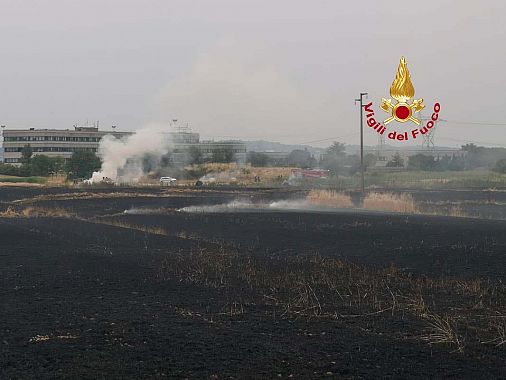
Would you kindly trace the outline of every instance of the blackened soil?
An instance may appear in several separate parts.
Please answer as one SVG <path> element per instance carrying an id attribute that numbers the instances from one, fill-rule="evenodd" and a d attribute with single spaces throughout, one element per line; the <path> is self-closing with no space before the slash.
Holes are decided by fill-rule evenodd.
<path id="1" fill-rule="evenodd" d="M 58 218 L 0 218 L 0 378 L 24 379 L 87 378 L 93 379 L 148 378 L 359 378 L 502 378 L 506 372 L 506 355 L 501 347 L 461 353 L 443 346 L 432 345 L 391 332 L 420 330 L 416 321 L 401 315 L 384 315 L 346 319 L 326 319 L 284 318 L 280 310 L 255 302 L 247 303 L 247 312 L 237 315 L 228 313 L 231 303 L 249 294 L 239 289 L 234 296 L 213 287 L 160 279 L 159 266 L 164 257 L 201 249 L 232 246 L 243 252 L 270 257 L 294 256 L 313 252 L 375 267 L 387 267 L 393 264 L 411 273 L 437 277 L 448 275 L 498 280 L 505 278 L 506 223 L 465 219 L 417 217 L 381 214 L 266 212 L 207 214 L 187 214 L 169 210 L 165 215 L 115 215 L 131 207 L 151 207 L 176 208 L 192 204 L 209 204 L 230 199 L 236 195 L 190 195 L 185 196 L 133 199 L 64 200 L 43 206 L 70 209 L 86 218 L 97 216 L 96 222 Z M 168 237 L 129 228 L 105 225 L 104 221 L 166 229 Z M 277 195 L 262 195 L 252 197 L 275 199 Z"/>
<path id="2" fill-rule="evenodd" d="M 504 280 L 506 264 L 506 221 L 493 221 L 473 219 L 345 212 L 334 213 L 312 212 L 260 212 L 216 213 L 207 214 L 201 213 L 170 212 L 165 215 L 121 215 L 111 219 L 130 224 L 164 228 L 170 233 L 187 235 L 205 240 L 229 242 L 244 250 L 258 254 L 293 255 L 317 253 L 321 255 L 348 260 L 359 264 L 380 267 L 394 266 L 409 272 L 431 276 L 456 276 L 469 277 L 482 276 Z"/>

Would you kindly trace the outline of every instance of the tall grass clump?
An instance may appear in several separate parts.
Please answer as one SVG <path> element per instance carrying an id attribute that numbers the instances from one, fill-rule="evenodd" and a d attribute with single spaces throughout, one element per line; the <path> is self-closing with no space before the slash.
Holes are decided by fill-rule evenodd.
<path id="1" fill-rule="evenodd" d="M 353 207 L 352 199 L 348 195 L 333 190 L 313 189 L 308 194 L 306 198 L 312 204 L 329 206 L 339 208 L 349 208 Z"/>
<path id="2" fill-rule="evenodd" d="M 374 192 L 367 194 L 363 202 L 363 208 L 370 210 L 385 211 L 405 213 L 417 213 L 418 209 L 413 198 L 410 194 L 378 193 Z"/>

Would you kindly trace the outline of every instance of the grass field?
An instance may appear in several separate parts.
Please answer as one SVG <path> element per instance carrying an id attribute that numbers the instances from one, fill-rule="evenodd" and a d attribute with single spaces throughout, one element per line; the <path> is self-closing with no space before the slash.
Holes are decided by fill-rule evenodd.
<path id="1" fill-rule="evenodd" d="M 365 181 L 366 187 L 397 188 L 430 189 L 460 189 L 464 188 L 499 189 L 506 189 L 506 175 L 484 170 L 477 171 L 444 171 L 440 172 L 428 171 L 370 171 L 366 173 Z M 187 169 L 217 177 L 216 184 L 232 182 L 236 184 L 254 184 L 254 177 L 259 175 L 262 184 L 271 185 L 280 184 L 290 176 L 292 168 L 276 167 L 261 168 L 234 164 L 207 164 L 203 165 L 196 165 Z M 330 186 L 339 189 L 351 189 L 360 187 L 360 173 L 355 174 L 357 175 L 332 177 L 326 181 L 303 180 L 297 181 L 300 185 L 313 187 Z"/>
<path id="2" fill-rule="evenodd" d="M 0 175 L 0 183 L 23 183 L 40 184 L 44 184 L 49 180 L 45 177 L 36 176 L 24 177 L 10 176 L 4 175 Z"/>
<path id="3" fill-rule="evenodd" d="M 478 188 L 485 189 L 506 189 L 506 175 L 488 171 L 447 171 L 437 172 L 415 171 L 406 171 L 386 172 L 376 171 L 374 172 L 367 172 L 365 176 L 365 183 L 366 187 L 396 188 L 431 189 L 474 189 Z M 360 186 L 360 174 L 352 176 L 343 176 L 329 181 L 337 187 L 342 189 L 357 188 Z"/>
<path id="4" fill-rule="evenodd" d="M 484 170 L 482 171 L 451 171 L 437 172 L 415 171 L 368 171 L 365 176 L 365 185 L 369 188 L 404 189 L 506 189 L 506 175 Z M 232 184 L 240 185 L 277 186 L 290 177 L 292 168 L 280 167 L 256 167 L 233 164 L 205 164 L 192 166 L 184 168 L 195 177 L 206 176 L 213 179 L 207 184 L 220 185 Z M 305 187 L 329 187 L 342 190 L 351 189 L 356 189 L 360 187 L 360 173 L 352 176 L 344 176 L 332 177 L 327 180 L 299 180 L 298 184 Z M 50 186 L 61 186 L 67 184 L 64 176 L 48 177 L 33 176 L 23 177 L 0 175 L 0 183 L 9 184 L 42 184 Z M 178 184 L 192 186 L 196 179 L 188 179 L 178 178 Z M 158 185 L 157 177 L 144 184 L 149 185 Z M 259 184 L 253 180 L 257 175 L 262 180 Z"/>

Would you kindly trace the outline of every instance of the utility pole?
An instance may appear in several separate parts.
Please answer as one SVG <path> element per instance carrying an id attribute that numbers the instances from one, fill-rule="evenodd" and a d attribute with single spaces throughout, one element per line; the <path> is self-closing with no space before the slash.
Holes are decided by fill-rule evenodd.
<path id="1" fill-rule="evenodd" d="M 363 137 L 363 99 L 364 95 L 367 98 L 368 93 L 360 93 L 360 97 L 359 99 L 355 99 L 355 104 L 360 103 L 360 159 L 361 163 L 360 167 L 361 171 L 361 190 L 363 196 L 365 193 L 365 175 L 364 160 Z"/>

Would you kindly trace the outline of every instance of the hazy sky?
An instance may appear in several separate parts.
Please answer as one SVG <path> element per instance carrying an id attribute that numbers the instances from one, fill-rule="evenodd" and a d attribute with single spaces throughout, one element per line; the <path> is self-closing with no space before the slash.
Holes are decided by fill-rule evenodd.
<path id="1" fill-rule="evenodd" d="M 503 95 L 506 84 L 506 1 L 388 1 L 204 0 L 200 1 L 64 0 L 0 0 L 0 123 L 12 128 L 70 128 L 74 123 L 98 120 L 105 129 L 114 124 L 122 130 L 133 130 L 149 122 L 167 123 L 174 117 L 186 122 L 205 137 L 263 139 L 292 143 L 319 141 L 313 145 L 327 145 L 332 138 L 352 144 L 358 142 L 358 110 L 353 101 L 360 91 L 368 92 L 378 111 L 380 98 L 387 97 L 401 54 L 406 57 L 417 96 L 424 98 L 428 108 L 437 100 L 442 104 L 441 117 L 449 121 L 439 124 L 436 136 L 439 145 L 457 146 L 467 141 L 506 146 L 506 100 Z M 377 138 L 371 130 L 365 130 L 365 143 L 376 144 Z M 471 123 L 504 123 L 500 125 L 480 125 Z"/>

